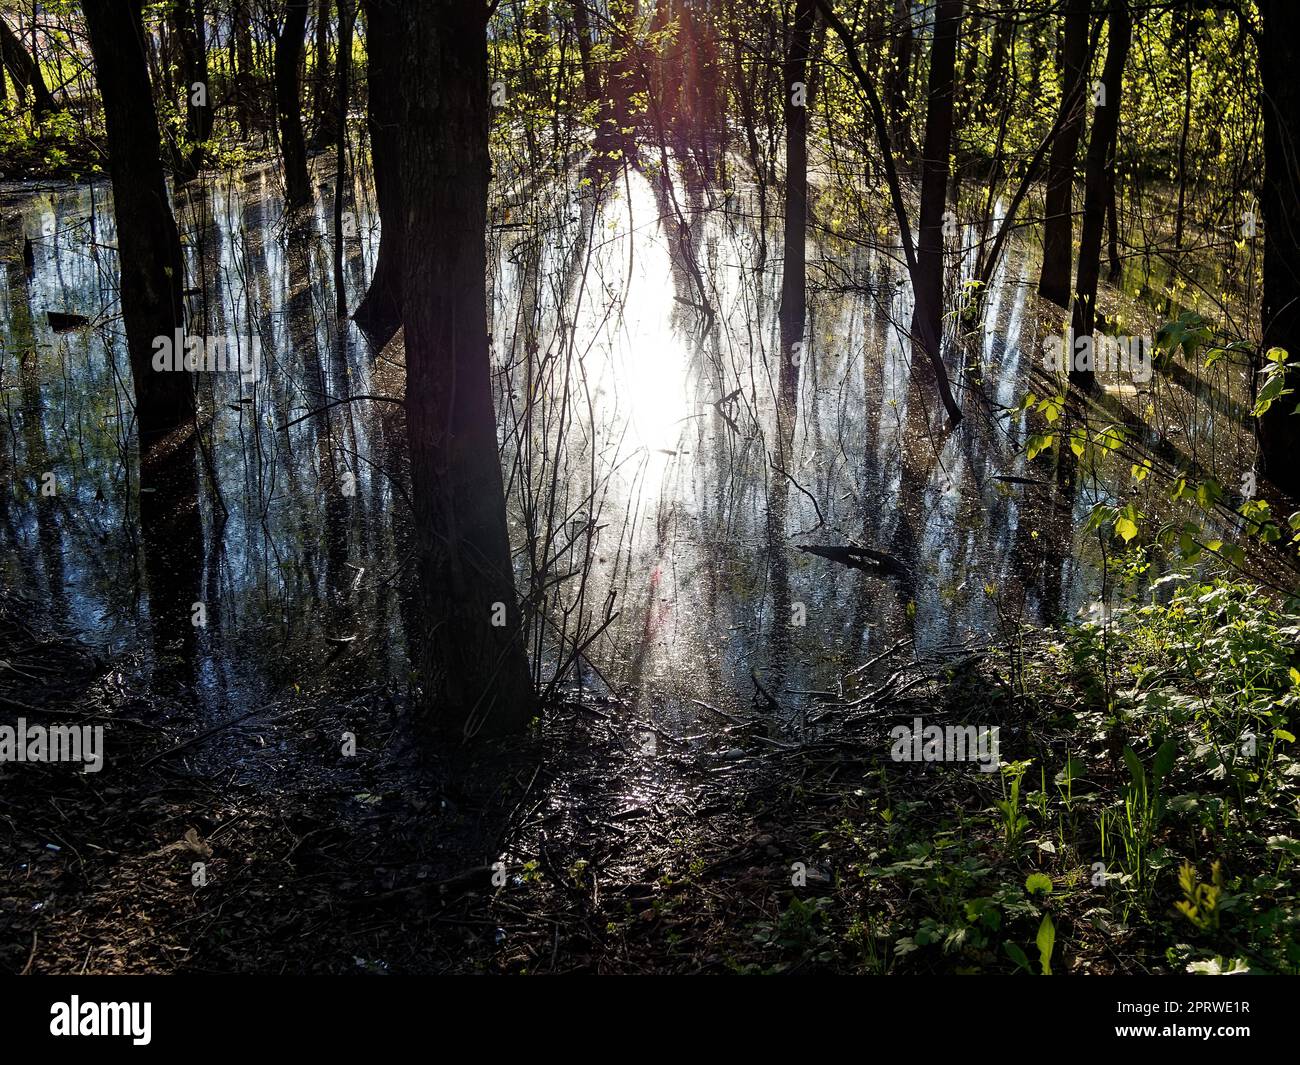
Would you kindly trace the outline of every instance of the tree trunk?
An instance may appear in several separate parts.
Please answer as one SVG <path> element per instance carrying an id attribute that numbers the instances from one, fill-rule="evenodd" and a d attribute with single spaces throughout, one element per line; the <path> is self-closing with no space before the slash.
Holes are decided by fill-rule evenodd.
<path id="1" fill-rule="evenodd" d="M 518 731 L 532 718 L 534 702 L 515 591 L 491 389 L 486 296 L 486 208 L 489 174 L 486 27 L 483 6 L 454 0 L 401 0 L 397 7 L 402 37 L 400 143 L 407 219 L 403 310 L 407 373 L 406 404 L 424 633 L 418 658 L 426 703 L 440 723 L 463 725 L 465 735 Z"/>
<path id="2" fill-rule="evenodd" d="M 895 0 L 893 38 L 887 82 L 887 95 L 890 118 L 890 129 L 895 147 L 900 149 L 906 137 L 907 98 L 911 66 L 913 39 L 911 0 Z"/>
<path id="3" fill-rule="evenodd" d="M 1193 91 L 1194 47 L 1194 21 L 1189 12 L 1185 28 L 1186 37 L 1184 55 L 1184 99 L 1177 160 L 1178 195 L 1175 219 L 1174 254 L 1181 252 L 1185 223 L 1186 197 L 1188 175 L 1187 156 L 1190 127 Z"/>
<path id="4" fill-rule="evenodd" d="M 176 328 L 184 324 L 182 295 L 184 272 L 178 233 L 169 202 L 161 160 L 159 132 L 145 60 L 139 0 L 89 0 L 84 6 L 111 150 L 107 161 L 112 181 L 121 273 L 120 297 L 137 400 L 137 417 L 143 450 L 178 427 L 193 420 L 195 407 L 188 373 L 153 371 L 154 337 L 172 337 Z"/>
<path id="5" fill-rule="evenodd" d="M 1049 159 L 1045 196 L 1045 214 L 1043 236 L 1043 257 L 1038 294 L 1064 308 L 1069 307 L 1073 230 L 1072 199 L 1075 165 L 1085 112 L 1085 83 L 1090 0 L 1069 0 L 1064 19 L 1064 41 L 1062 49 L 1062 94 L 1057 132 Z"/>
<path id="6" fill-rule="evenodd" d="M 963 6 L 962 0 L 938 0 L 930 66 L 927 115 L 921 169 L 921 194 L 918 221 L 917 266 L 913 279 L 914 304 L 911 328 L 913 340 L 934 358 L 940 356 L 942 336 L 944 211 L 949 175 L 949 158 L 953 124 L 955 59 Z"/>
<path id="7" fill-rule="evenodd" d="M 161 142 L 147 66 L 139 0 L 86 0 L 83 6 L 104 111 L 120 270 L 120 300 L 135 394 L 140 458 L 140 511 L 155 633 L 170 631 L 184 640 L 194 637 L 188 614 L 197 586 L 197 564 L 202 558 L 202 530 L 197 506 L 195 401 L 190 374 L 182 369 L 154 369 L 155 338 L 173 339 L 184 326 L 183 300 L 184 268 L 178 232 L 169 202 L 161 158 Z"/>
<path id="8" fill-rule="evenodd" d="M 918 251 L 913 240 L 900 178 L 895 163 L 885 110 L 873 81 L 864 68 L 850 30 L 836 13 L 830 0 L 817 0 L 817 5 L 828 25 L 841 40 L 851 71 L 867 99 L 869 113 L 881 155 L 881 161 L 914 294 L 921 286 Z M 928 358 L 933 379 L 952 424 L 956 425 L 963 417 L 952 393 L 941 350 L 941 331 L 936 329 L 932 334 L 933 346 L 920 344 Z M 952 76 L 955 65 L 955 36 L 960 17 L 961 0 L 943 0 L 940 11 L 956 8 L 958 18 L 952 21 L 951 39 L 944 46 L 947 52 L 947 126 L 950 135 L 952 120 Z M 932 197 L 936 198 L 941 213 L 946 185 L 947 151 L 945 146 L 942 172 L 937 174 L 937 189 L 933 176 L 931 180 Z M 942 284 L 941 225 L 940 223 L 939 289 L 941 296 Z M 936 304 L 935 315 L 941 315 L 942 300 Z M 917 317 L 914 310 L 913 331 L 915 340 Z"/>
<path id="9" fill-rule="evenodd" d="M 1295 72 L 1294 43 L 1300 33 L 1300 7 L 1291 0 L 1259 0 L 1263 29 L 1259 41 L 1265 172 L 1260 194 L 1264 231 L 1262 312 L 1263 351 L 1279 346 L 1294 358 L 1300 357 L 1300 157 L 1294 149 L 1300 142 L 1300 83 Z M 1273 484 L 1293 498 L 1300 498 L 1300 416 L 1293 416 L 1298 395 L 1293 394 L 1273 403 L 1260 422 L 1264 471 Z M 1289 387 L 1296 388 L 1293 372 Z"/>
<path id="10" fill-rule="evenodd" d="M 401 325 L 402 290 L 404 267 L 404 200 L 399 137 L 400 103 L 399 63 L 404 32 L 400 15 L 393 0 L 362 0 L 365 14 L 368 91 L 368 128 L 381 231 L 375 269 L 366 295 L 352 317 L 376 345 L 384 345 Z"/>
<path id="11" fill-rule="evenodd" d="M 207 68 L 205 16 L 202 0 L 174 0 L 173 17 L 181 52 L 183 71 L 182 91 L 185 98 L 185 146 L 176 155 L 176 174 L 181 180 L 193 177 L 202 166 L 204 157 L 202 146 L 211 136 L 213 125 L 212 101 Z"/>
<path id="12" fill-rule="evenodd" d="M 255 85 L 254 54 L 252 44 L 252 30 L 249 9 L 251 0 L 233 0 L 231 10 L 232 45 L 235 63 L 234 87 L 236 110 L 242 138 L 247 141 L 252 127 L 252 104 Z"/>
<path id="13" fill-rule="evenodd" d="M 593 45 L 589 16 L 585 0 L 574 0 L 573 5 L 574 22 L 582 70 L 585 96 L 590 103 L 600 99 L 601 89 L 599 73 L 595 68 L 592 57 Z"/>
<path id="14" fill-rule="evenodd" d="M 329 140 L 325 143 L 334 144 L 344 140 L 349 90 L 351 84 L 353 40 L 356 12 L 356 0 L 338 0 L 338 54 L 335 64 L 335 72 L 328 130 Z"/>
<path id="15" fill-rule="evenodd" d="M 347 160 L 346 120 L 350 86 L 352 45 L 355 10 L 353 0 L 338 0 L 339 12 L 339 37 L 340 47 L 337 65 L 337 84 L 335 96 L 336 120 L 339 135 L 335 138 L 336 154 L 336 173 L 334 195 L 334 245 L 333 252 L 336 301 L 336 317 L 340 322 L 347 318 L 347 304 L 344 268 L 344 205 L 349 183 Z"/>
<path id="16" fill-rule="evenodd" d="M 286 205 L 290 210 L 306 206 L 312 199 L 301 113 L 299 67 L 302 55 L 308 10 L 308 0 L 288 0 L 284 23 L 275 43 L 274 66 L 274 83 L 277 118 L 286 183 Z"/>
<path id="17" fill-rule="evenodd" d="M 8 70 L 20 95 L 25 88 L 31 88 L 33 96 L 33 115 L 38 123 L 54 110 L 57 106 L 45 83 L 39 67 L 29 55 L 4 19 L 0 16 L 0 56 Z"/>
<path id="18" fill-rule="evenodd" d="M 1085 194 L 1072 323 L 1074 338 L 1091 337 L 1095 324 L 1095 308 L 1107 195 L 1107 164 L 1111 156 L 1119 125 L 1123 73 L 1131 41 L 1131 20 L 1126 0 L 1110 0 L 1107 54 L 1101 78 L 1105 104 L 1095 107 L 1085 166 Z M 1070 381 L 1086 388 L 1093 387 L 1094 375 L 1090 368 L 1076 368 L 1071 360 Z"/>
<path id="19" fill-rule="evenodd" d="M 329 101 L 333 95 L 330 91 L 329 25 L 331 4 L 330 0 L 317 0 L 314 30 L 313 112 L 313 131 L 316 144 L 323 147 L 334 142 L 330 138 L 334 120 L 329 108 Z"/>
<path id="20" fill-rule="evenodd" d="M 1117 161 L 1118 137 L 1112 142 L 1110 154 L 1106 169 L 1107 183 L 1106 197 L 1107 235 L 1108 243 L 1107 247 L 1109 264 L 1108 281 L 1113 284 L 1119 283 L 1122 277 L 1122 263 L 1119 250 L 1119 234 L 1118 215 L 1119 181 Z"/>
<path id="21" fill-rule="evenodd" d="M 815 0 L 797 0 L 784 69 L 786 144 L 784 251 L 780 313 L 781 351 L 779 373 L 782 395 L 791 408 L 797 391 L 798 369 L 795 345 L 803 342 L 806 311 L 806 229 L 808 205 L 807 186 L 807 61 L 816 13 Z"/>

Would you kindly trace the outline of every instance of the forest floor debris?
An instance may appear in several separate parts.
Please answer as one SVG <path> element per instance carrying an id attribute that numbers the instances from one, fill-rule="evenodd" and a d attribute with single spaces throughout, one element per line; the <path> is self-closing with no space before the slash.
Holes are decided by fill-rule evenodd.
<path id="1" fill-rule="evenodd" d="M 0 698 L 39 714 L 105 719 L 122 747 L 105 773 L 87 776 L 66 766 L 3 766 L 25 786 L 4 788 L 5 879 L 0 890 L 0 963 L 9 972 L 654 972 L 1295 971 L 1297 946 L 1295 766 L 1288 753 L 1296 702 L 1295 621 L 1232 586 L 1202 586 L 1173 600 L 1060 633 L 1022 634 L 1009 645 L 941 663 L 915 661 L 903 640 L 858 670 L 801 734 L 772 745 L 751 721 L 732 722 L 707 745 L 631 717 L 620 702 L 567 701 L 551 709 L 527 741 L 475 761 L 423 756 L 401 700 L 378 688 L 324 705 L 303 698 L 236 722 L 196 744 L 194 725 L 67 637 L 33 631 L 6 611 L 0 624 Z M 890 757 L 917 718 L 942 726 L 977 720 L 1000 736 L 1001 769 Z M 1256 762 L 1233 754 L 1242 735 L 1259 740 Z M 350 758 L 334 743 L 345 731 L 366 739 Z M 26 665 L 56 668 L 35 688 Z M 1244 700 L 1237 667 L 1250 669 L 1252 690 Z M 1207 655 L 1190 669 L 1175 654 Z"/>

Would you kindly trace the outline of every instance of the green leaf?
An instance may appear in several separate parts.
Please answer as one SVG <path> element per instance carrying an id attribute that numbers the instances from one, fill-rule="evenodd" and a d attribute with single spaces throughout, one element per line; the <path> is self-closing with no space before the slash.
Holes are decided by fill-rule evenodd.
<path id="1" fill-rule="evenodd" d="M 1147 789 L 1145 772 L 1136 754 L 1131 748 L 1126 746 L 1123 750 L 1123 758 L 1130 771 L 1132 785 L 1140 794 L 1145 795 Z"/>
<path id="2" fill-rule="evenodd" d="M 1004 941 L 1003 946 L 1005 952 L 1015 964 L 1026 972 L 1032 974 L 1033 970 L 1028 958 L 1024 951 L 1017 945 L 1009 941 Z"/>
<path id="3" fill-rule="evenodd" d="M 1045 894 L 1050 894 L 1053 889 L 1053 884 L 1050 877 L 1040 872 L 1031 873 L 1026 879 L 1025 884 L 1025 889 L 1031 896 L 1041 891 Z"/>
<path id="4" fill-rule="evenodd" d="M 1039 952 L 1042 975 L 1052 975 L 1051 960 L 1055 942 L 1055 929 L 1049 913 L 1045 914 L 1039 928 L 1036 938 L 1036 942 Z"/>
<path id="5" fill-rule="evenodd" d="M 1053 446 L 1054 440 L 1054 434 L 1034 434 L 1029 437 L 1027 441 L 1027 458 L 1031 461 L 1044 450 L 1049 449 Z"/>
<path id="6" fill-rule="evenodd" d="M 1158 750 L 1155 757 L 1152 770 L 1152 788 L 1158 790 L 1158 785 L 1160 781 L 1168 772 L 1173 765 L 1177 755 L 1177 743 L 1171 739 L 1165 741 Z"/>
<path id="7" fill-rule="evenodd" d="M 1197 504 L 1203 509 L 1209 510 L 1223 497 L 1223 491 L 1217 481 L 1212 478 L 1208 478 L 1198 485 L 1196 491 Z"/>

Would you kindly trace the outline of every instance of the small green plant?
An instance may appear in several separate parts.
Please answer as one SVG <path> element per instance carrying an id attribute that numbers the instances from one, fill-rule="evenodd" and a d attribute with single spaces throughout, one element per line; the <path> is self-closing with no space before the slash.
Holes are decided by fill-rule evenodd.
<path id="1" fill-rule="evenodd" d="M 1180 870 L 1179 881 L 1184 897 L 1175 903 L 1175 907 L 1201 932 L 1217 931 L 1219 924 L 1219 905 L 1223 890 L 1221 864 L 1216 859 L 1211 868 L 1211 877 L 1208 883 L 1200 882 L 1196 869 L 1190 862 L 1184 862 Z"/>
<path id="2" fill-rule="evenodd" d="M 1024 774 L 1031 765 L 1031 761 L 1019 761 L 1002 766 L 1003 799 L 995 800 L 994 806 L 1001 815 L 1004 835 L 1004 845 L 1009 852 L 1017 849 L 1029 824 L 1029 820 L 1021 810 L 1021 784 Z"/>

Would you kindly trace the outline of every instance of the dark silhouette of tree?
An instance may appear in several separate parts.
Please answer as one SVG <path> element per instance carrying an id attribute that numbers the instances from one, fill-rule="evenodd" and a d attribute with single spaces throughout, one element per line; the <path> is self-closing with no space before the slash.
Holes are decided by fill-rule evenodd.
<path id="1" fill-rule="evenodd" d="M 376 194 L 381 223 L 380 243 L 368 292 L 352 317 L 378 345 L 387 342 L 401 324 L 404 232 L 405 228 L 399 136 L 400 109 L 399 62 L 404 27 L 395 0 L 362 0 L 366 23 L 367 83 L 367 119 Z"/>
<path id="2" fill-rule="evenodd" d="M 133 383 L 140 458 L 140 511 L 156 641 L 167 642 L 176 634 L 191 649 L 194 635 L 188 612 L 197 592 L 202 559 L 202 529 L 197 505 L 195 400 L 190 374 L 182 369 L 154 369 L 153 359 L 159 337 L 171 342 L 184 327 L 184 267 L 178 231 L 169 202 L 162 162 L 162 147 L 147 66 L 139 0 L 86 0 L 83 6 L 104 113 L 120 269 L 119 293 Z"/>
<path id="3" fill-rule="evenodd" d="M 1300 357 L 1300 87 L 1293 53 L 1300 29 L 1300 6 L 1285 0 L 1259 0 L 1263 28 L 1259 40 L 1265 171 L 1260 197 L 1264 226 L 1262 317 L 1264 351 L 1280 347 L 1294 359 Z M 1294 393 L 1272 404 L 1260 420 L 1264 467 L 1270 480 L 1294 498 L 1300 498 L 1300 417 L 1293 414 L 1298 396 Z M 1289 375 L 1288 386 L 1295 389 L 1294 372 Z"/>
<path id="4" fill-rule="evenodd" d="M 275 42 L 274 65 L 274 86 L 277 121 L 284 167 L 287 207 L 294 209 L 307 205 L 312 200 L 301 111 L 299 68 L 302 55 L 308 10 L 308 0 L 288 0 L 283 24 Z"/>
<path id="5" fill-rule="evenodd" d="M 1085 77 L 1087 72 L 1089 12 L 1092 0 L 1067 0 L 1064 17 L 1063 45 L 1061 51 L 1062 91 L 1056 135 L 1051 146 L 1045 192 L 1045 215 L 1043 231 L 1043 256 L 1038 293 L 1063 308 L 1068 308 L 1070 301 L 1073 242 L 1072 199 L 1076 160 L 1086 109 Z"/>
<path id="6" fill-rule="evenodd" d="M 204 164 L 204 152 L 202 146 L 213 134 L 213 103 L 208 73 L 205 16 L 203 0 L 175 0 L 172 10 L 172 17 L 180 46 L 183 78 L 182 91 L 185 98 L 185 146 L 176 153 L 175 168 L 177 178 L 193 177 Z"/>
<path id="7" fill-rule="evenodd" d="M 795 345 L 803 340 L 806 311 L 806 230 L 808 209 L 807 158 L 808 95 L 807 76 L 808 55 L 816 12 L 815 0 L 797 0 L 784 66 L 785 94 L 786 152 L 784 250 L 780 313 L 781 350 L 780 377 L 783 396 L 789 402 L 793 401 L 798 379 L 798 364 L 794 359 Z"/>
<path id="8" fill-rule="evenodd" d="M 1095 108 L 1085 165 L 1085 193 L 1072 324 L 1075 337 L 1092 336 L 1095 324 L 1095 309 L 1108 190 L 1107 169 L 1118 130 L 1121 105 L 1123 74 L 1131 42 L 1131 19 L 1126 0 L 1109 0 L 1107 53 L 1101 79 L 1101 96 Z M 1070 379 L 1083 387 L 1091 387 L 1095 377 L 1092 369 L 1077 369 L 1071 361 Z"/>
<path id="9" fill-rule="evenodd" d="M 45 82 L 39 67 L 24 48 L 3 17 L 0 17 L 0 57 L 20 93 L 29 88 L 32 93 L 34 118 L 39 122 L 56 109 L 57 105 Z"/>
<path id="10" fill-rule="evenodd" d="M 489 177 L 486 25 L 483 7 L 454 0 L 402 0 L 396 7 L 404 40 L 400 65 L 401 119 L 398 126 L 406 209 L 403 316 L 407 374 L 406 402 L 423 626 L 418 664 L 430 713 L 442 724 L 463 724 L 465 733 L 516 731 L 532 717 L 534 702 L 515 591 L 491 389 L 486 294 L 486 208 Z"/>
<path id="11" fill-rule="evenodd" d="M 955 60 L 963 6 L 962 0 L 937 0 L 930 66 L 926 126 L 921 164 L 921 195 L 918 217 L 917 264 L 913 277 L 914 306 L 911 326 L 913 338 L 933 359 L 939 357 L 942 343 L 944 211 L 950 169 L 949 156 L 952 142 Z"/>
<path id="12" fill-rule="evenodd" d="M 932 102 L 931 107 L 940 121 L 945 110 L 947 114 L 942 163 L 934 159 L 934 167 L 942 166 L 942 174 L 936 169 L 930 178 L 931 199 L 937 198 L 937 235 L 940 245 L 938 261 L 939 299 L 933 298 L 934 279 L 928 276 L 923 281 L 917 248 L 913 239 L 884 109 L 873 81 L 863 66 L 851 32 L 835 12 L 830 0 L 817 0 L 817 4 L 828 24 L 843 44 L 851 71 L 867 99 L 869 113 L 881 154 L 881 161 L 914 294 L 924 287 L 928 295 L 925 312 L 913 315 L 913 342 L 928 359 L 940 397 L 953 425 L 960 421 L 962 414 L 953 396 L 941 353 L 942 331 L 942 211 L 947 182 L 947 153 L 951 138 L 952 112 L 952 77 L 955 66 L 955 47 L 961 4 L 943 0 L 944 26 L 946 61 L 940 63 L 938 84 L 947 83 L 947 102 Z M 932 254 L 927 269 L 934 269 Z M 928 207 L 934 212 L 936 204 L 932 201 Z M 923 196 L 922 212 L 927 211 Z M 935 76 L 932 57 L 932 83 Z M 936 129 L 936 143 L 941 133 Z"/>

